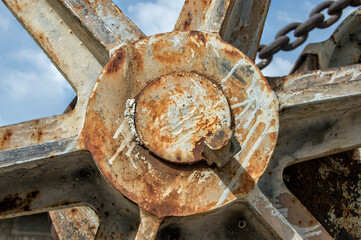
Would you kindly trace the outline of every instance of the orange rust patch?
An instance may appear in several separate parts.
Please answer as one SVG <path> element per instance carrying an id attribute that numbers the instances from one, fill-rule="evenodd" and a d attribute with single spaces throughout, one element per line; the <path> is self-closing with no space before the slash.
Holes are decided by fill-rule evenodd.
<path id="1" fill-rule="evenodd" d="M 38 41 L 40 44 L 46 51 L 51 58 L 57 65 L 61 65 L 61 62 L 57 56 L 57 54 L 53 52 L 53 48 L 52 45 L 47 37 L 44 36 L 44 33 L 40 33 L 36 36 L 35 36 Z"/>
<path id="2" fill-rule="evenodd" d="M 165 49 L 167 49 L 173 46 L 173 43 L 165 39 L 161 39 L 161 34 L 157 40 L 157 44 L 152 44 L 152 49 L 154 53 L 161 52 Z M 157 38 L 157 36 L 154 37 Z"/>
<path id="3" fill-rule="evenodd" d="M 224 50 L 227 56 L 231 58 L 237 58 L 241 57 L 241 53 L 240 55 L 239 51 L 235 50 L 236 49 L 228 50 L 226 49 Z"/>
<path id="4" fill-rule="evenodd" d="M 270 133 L 269 136 L 272 142 L 276 142 L 278 134 L 275 132 L 274 133 Z"/>
<path id="5" fill-rule="evenodd" d="M 3 146 L 10 141 L 11 137 L 13 134 L 11 130 L 6 130 L 2 137 L 1 138 L 1 144 L 0 146 Z"/>
<path id="6" fill-rule="evenodd" d="M 202 25 L 201 24 L 205 22 L 205 18 L 206 14 L 205 14 L 208 10 L 211 4 L 211 1 L 207 0 L 194 0 L 190 1 L 185 1 L 181 12 L 177 22 L 175 26 L 175 30 L 185 30 L 198 29 L 198 27 Z"/>
<path id="7" fill-rule="evenodd" d="M 120 48 L 120 49 L 116 51 L 114 56 L 110 59 L 112 60 L 108 63 L 106 70 L 107 68 L 107 73 L 112 73 L 116 72 L 121 68 L 125 61 L 126 55 L 126 51 L 122 48 Z"/>
<path id="8" fill-rule="evenodd" d="M 132 61 L 131 60 L 133 71 L 138 72 L 143 72 L 144 68 L 144 58 L 142 52 L 138 51 L 134 51 Z"/>
<path id="9" fill-rule="evenodd" d="M 179 163 L 181 158 L 182 163 L 192 163 L 204 159 L 202 153 L 204 146 L 205 137 L 221 127 L 223 124 L 226 126 L 230 125 L 230 113 L 227 100 L 212 82 L 196 74 L 186 73 L 173 73 L 164 76 L 153 81 L 140 95 L 137 104 L 135 122 L 141 139 L 144 145 L 157 155 L 164 159 L 172 162 Z M 173 154 L 179 149 L 182 149 L 178 155 Z"/>
<path id="10" fill-rule="evenodd" d="M 39 129 L 38 129 L 34 132 L 33 132 L 31 136 L 36 139 L 36 140 L 38 143 L 41 142 L 43 135 L 43 130 Z"/>
<path id="11" fill-rule="evenodd" d="M 198 41 L 202 43 L 204 44 L 202 45 L 206 45 L 206 43 L 207 41 L 205 36 L 202 32 L 196 31 L 191 31 L 189 35 L 194 38 Z"/>
<path id="12" fill-rule="evenodd" d="M 104 123 L 105 122 L 100 121 L 98 117 L 96 112 L 92 111 L 88 113 L 89 117 L 88 117 L 86 122 L 85 123 L 84 130 L 86 130 L 82 132 L 81 138 L 81 142 L 87 150 L 88 150 L 92 153 L 94 158 L 97 162 L 104 159 L 105 156 L 104 153 L 103 147 L 106 146 L 106 136 L 108 135 L 108 131 Z"/>
<path id="13" fill-rule="evenodd" d="M 239 187 L 233 190 L 233 194 L 237 195 L 241 195 L 246 194 L 255 187 L 255 183 L 254 181 L 246 171 L 244 171 L 241 175 L 238 182 L 240 183 Z"/>
<path id="14" fill-rule="evenodd" d="M 202 137 L 200 140 L 195 143 L 195 146 L 192 152 L 193 152 L 193 154 L 195 161 L 201 160 L 205 158 L 202 155 L 202 154 L 204 147 L 205 137 Z"/>

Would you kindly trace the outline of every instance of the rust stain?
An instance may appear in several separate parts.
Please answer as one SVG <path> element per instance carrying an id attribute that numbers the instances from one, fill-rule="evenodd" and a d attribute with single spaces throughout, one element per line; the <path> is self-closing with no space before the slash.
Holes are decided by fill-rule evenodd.
<path id="1" fill-rule="evenodd" d="M 105 156 L 103 147 L 107 146 L 106 145 L 106 137 L 108 133 L 108 129 L 107 131 L 106 126 L 97 116 L 97 112 L 92 111 L 88 113 L 89 115 L 85 123 L 84 128 L 87 131 L 83 131 L 81 135 L 81 142 L 84 146 L 85 148 L 91 152 L 95 159 L 104 159 Z"/>
<path id="2" fill-rule="evenodd" d="M 10 142 L 11 137 L 13 134 L 13 132 L 12 131 L 8 129 L 8 130 L 5 131 L 1 138 L 1 143 L 0 147 L 2 147 L 6 144 Z"/>
<path id="3" fill-rule="evenodd" d="M 360 171 L 361 166 L 359 149 L 357 149 L 310 161 L 300 163 L 287 167 L 284 171 L 284 179 L 287 187 L 300 201 L 332 236 L 336 239 L 360 239 L 361 235 L 359 230 L 361 225 L 360 218 L 360 213 L 361 209 L 356 207 L 360 201 L 361 192 L 355 191 L 360 183 Z M 316 221 L 309 226 L 317 225 Z M 353 237 L 345 237 L 350 234 Z"/>
<path id="4" fill-rule="evenodd" d="M 118 71 L 121 68 L 125 61 L 126 56 L 126 52 L 125 49 L 121 48 L 115 52 L 115 57 L 112 57 L 110 62 L 107 65 L 107 73 L 114 73 Z"/>
<path id="5" fill-rule="evenodd" d="M 217 131 L 208 138 L 206 142 L 209 147 L 214 150 L 219 149 L 225 146 L 229 141 L 231 137 L 232 133 L 232 131 L 227 128 L 224 128 Z"/>
<path id="6" fill-rule="evenodd" d="M 203 44 L 204 45 L 206 45 L 207 41 L 205 36 L 202 32 L 196 31 L 192 31 L 188 34 L 192 37 Z"/>
<path id="7" fill-rule="evenodd" d="M 252 160 L 251 159 L 252 164 L 248 165 L 246 169 L 248 173 L 252 178 L 256 180 L 257 179 L 261 176 L 263 172 L 266 168 L 268 163 L 269 158 L 265 158 L 264 155 L 269 155 L 271 154 L 270 150 L 267 149 L 262 146 L 260 146 L 260 148 L 253 153 Z M 275 142 L 277 138 L 277 133 L 273 132 L 274 133 L 270 133 L 265 136 L 265 141 L 268 142 Z"/>
<path id="8" fill-rule="evenodd" d="M 224 50 L 228 57 L 231 58 L 237 58 L 241 57 L 241 55 L 239 51 L 235 49 L 226 49 Z"/>
<path id="9" fill-rule="evenodd" d="M 132 61 L 132 65 L 133 71 L 138 72 L 143 72 L 144 70 L 144 61 L 143 52 L 139 51 L 134 51 Z"/>
<path id="10" fill-rule="evenodd" d="M 38 143 L 41 142 L 43 135 L 43 130 L 39 129 L 38 129 L 34 132 L 33 132 L 31 136 L 32 136 L 32 138 L 36 139 L 36 140 Z"/>
<path id="11" fill-rule="evenodd" d="M 10 194 L 2 199 L 1 201 L 0 199 L 0 213 L 9 212 L 15 212 L 30 211 L 31 209 L 31 204 L 38 196 L 39 198 L 40 192 L 38 191 L 33 191 L 26 194 L 25 197 L 20 197 L 19 193 L 14 194 Z"/>
<path id="12" fill-rule="evenodd" d="M 202 154 L 204 147 L 205 137 L 202 137 L 200 140 L 195 143 L 195 146 L 192 152 L 195 160 L 197 161 L 202 160 L 205 158 L 202 155 Z"/>
<path id="13" fill-rule="evenodd" d="M 59 210 L 49 212 L 50 217 L 52 222 L 52 235 L 58 237 L 54 239 L 68 239 L 71 235 L 71 239 L 77 240 L 88 239 L 94 239 L 98 228 L 99 224 L 98 220 L 94 211 L 87 207 L 76 207 L 72 208 L 67 208 Z"/>
<path id="14" fill-rule="evenodd" d="M 247 172 L 243 172 L 240 177 L 239 179 L 239 183 L 240 183 L 239 187 L 238 187 L 231 192 L 236 195 L 244 195 L 246 194 L 254 188 L 255 184 L 254 180 L 251 177 Z"/>
<path id="15" fill-rule="evenodd" d="M 192 0 L 190 1 L 185 1 L 182 10 L 175 26 L 175 30 L 190 30 L 199 29 L 205 22 L 206 13 L 210 7 L 211 3 L 211 1 L 203 0 L 202 1 L 196 0 Z"/>
<path id="16" fill-rule="evenodd" d="M 57 65 L 61 65 L 61 62 L 57 56 L 57 54 L 52 50 L 55 48 L 53 48 L 51 43 L 47 37 L 45 36 L 43 32 L 35 34 L 35 37 L 39 43 L 44 48 L 51 58 Z"/>

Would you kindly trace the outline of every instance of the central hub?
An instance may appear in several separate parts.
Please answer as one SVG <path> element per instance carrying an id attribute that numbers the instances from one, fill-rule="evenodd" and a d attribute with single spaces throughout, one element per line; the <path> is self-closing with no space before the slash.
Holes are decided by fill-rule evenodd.
<path id="1" fill-rule="evenodd" d="M 136 126 L 142 143 L 150 150 L 157 155 L 165 160 L 176 163 L 192 163 L 203 159 L 202 153 L 205 139 L 212 134 L 223 127 L 230 128 L 231 122 L 231 115 L 227 100 L 219 87 L 204 77 L 194 73 L 173 73 L 161 77 L 155 80 L 145 88 L 139 97 L 136 109 Z"/>
<path id="2" fill-rule="evenodd" d="M 267 165 L 277 140 L 278 126 L 278 104 L 276 96 L 255 64 L 236 48 L 224 42 L 215 35 L 199 32 L 175 32 L 148 37 L 130 45 L 117 49 L 100 75 L 90 97 L 85 123 L 80 137 L 82 146 L 90 152 L 102 173 L 115 188 L 140 207 L 160 218 L 168 216 L 187 216 L 214 210 L 239 199 L 248 198 Z M 206 157 L 207 163 L 218 167 L 209 167 L 205 164 L 194 164 L 190 166 L 167 164 L 166 161 L 177 163 L 190 164 L 203 159 L 202 153 Z M 130 99 L 136 99 L 135 120 L 126 105 Z M 139 143 L 134 135 L 134 121 L 142 144 Z"/>

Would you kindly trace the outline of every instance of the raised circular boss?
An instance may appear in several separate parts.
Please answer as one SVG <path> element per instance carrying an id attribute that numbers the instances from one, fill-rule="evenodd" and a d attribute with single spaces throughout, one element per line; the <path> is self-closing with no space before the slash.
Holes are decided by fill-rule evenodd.
<path id="1" fill-rule="evenodd" d="M 258 68 L 242 52 L 213 35 L 200 32 L 173 32 L 149 37 L 117 50 L 103 70 L 92 92 L 87 113 L 85 126 L 81 135 L 84 145 L 92 154 L 100 170 L 113 186 L 129 199 L 137 204 L 143 209 L 159 217 L 174 216 L 185 216 L 215 209 L 242 198 L 252 191 L 257 181 L 264 171 L 275 146 L 278 132 L 278 103 L 276 97 Z"/>

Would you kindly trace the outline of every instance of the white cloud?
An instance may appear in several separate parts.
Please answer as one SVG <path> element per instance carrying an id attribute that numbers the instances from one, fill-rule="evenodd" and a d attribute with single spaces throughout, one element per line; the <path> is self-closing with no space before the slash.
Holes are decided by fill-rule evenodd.
<path id="1" fill-rule="evenodd" d="M 2 103 L 0 125 L 23 121 L 62 113 L 71 99 L 75 94 L 71 87 L 47 58 L 44 53 L 39 50 L 20 49 L 18 53 L 13 53 L 9 59 L 15 66 L 12 68 L 1 69 L 0 88 L 1 89 L 0 100 Z M 25 66 L 23 69 L 19 70 L 16 65 Z"/>
<path id="2" fill-rule="evenodd" d="M 31 70 L 25 72 L 17 71 L 10 71 L 5 74 L 3 85 L 8 89 L 10 97 L 14 100 L 22 99 L 23 98 L 36 93 L 40 94 L 46 97 L 61 97 L 64 93 L 66 91 L 71 89 L 70 85 L 68 84 L 57 70 L 40 50 L 36 51 L 34 50 L 22 49 L 13 56 L 15 61 L 17 62 L 21 61 L 29 67 L 30 65 Z"/>
<path id="3" fill-rule="evenodd" d="M 148 35 L 152 35 L 157 33 L 168 32 L 172 31 L 179 15 L 182 7 L 184 3 L 184 0 L 158 0 L 154 3 L 150 2 L 140 2 L 129 6 L 128 9 L 129 16 L 134 22 L 144 33 Z"/>
<path id="4" fill-rule="evenodd" d="M 288 23 L 295 22 L 300 22 L 302 19 L 299 18 L 298 15 L 290 12 L 282 11 L 284 10 L 278 10 L 276 16 L 277 16 L 277 20 L 281 21 L 282 22 Z"/>
<path id="5" fill-rule="evenodd" d="M 287 60 L 280 57 L 275 56 L 269 66 L 268 66 L 262 70 L 263 75 L 268 76 L 279 76 L 288 75 L 288 74 L 291 69 L 293 65 L 290 61 Z M 260 61 L 257 57 L 256 63 Z"/>

